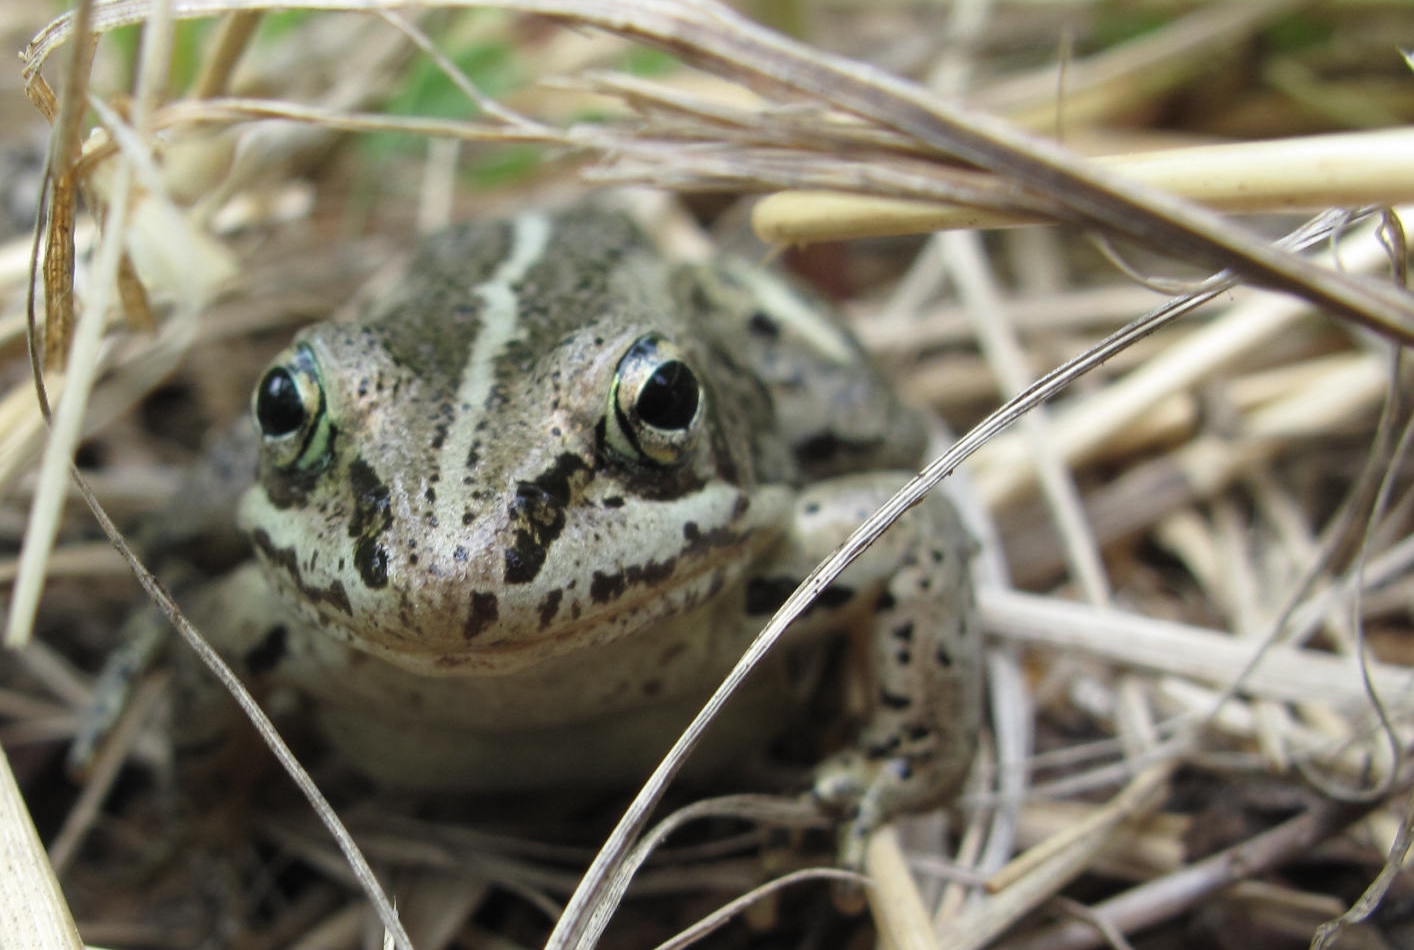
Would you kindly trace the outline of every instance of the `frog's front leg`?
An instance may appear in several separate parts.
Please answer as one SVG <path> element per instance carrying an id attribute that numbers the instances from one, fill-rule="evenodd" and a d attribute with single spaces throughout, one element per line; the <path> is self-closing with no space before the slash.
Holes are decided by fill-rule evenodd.
<path id="1" fill-rule="evenodd" d="M 840 590 L 852 595 L 843 607 L 851 628 L 867 639 L 872 708 L 855 747 L 828 758 L 817 770 L 812 793 L 823 805 L 845 817 L 840 854 L 846 865 L 859 866 L 868 834 L 897 814 L 941 804 L 957 793 L 971 766 L 980 719 L 980 635 L 968 562 L 974 544 L 947 498 L 936 492 L 900 520 L 836 582 L 833 603 L 840 604 Z M 805 571 L 829 553 L 894 491 L 902 479 L 897 474 L 874 474 L 834 478 L 803 490 L 796 505 L 792 558 Z"/>
<path id="2" fill-rule="evenodd" d="M 225 744 L 232 731 L 243 728 L 243 720 L 230 696 L 192 652 L 178 641 L 161 609 L 151 603 L 133 613 L 124 624 L 118 646 L 108 657 L 94 687 L 94 700 L 83 717 L 68 756 L 68 766 L 75 775 L 84 775 L 130 702 L 138 682 L 162 661 L 170 661 L 176 673 L 172 683 L 174 715 L 171 733 L 176 754 L 186 766 L 196 756 Z M 218 579 L 209 580 L 179 597 L 183 614 L 243 679 L 251 680 L 272 667 L 272 649 L 283 650 L 285 623 L 280 605 L 256 567 L 249 564 Z"/>
<path id="3" fill-rule="evenodd" d="M 187 618 L 238 677 L 259 694 L 280 677 L 295 651 L 301 629 L 291 618 L 256 564 L 249 562 L 181 600 Z M 217 774 L 229 766 L 231 758 L 245 755 L 247 742 L 253 734 L 232 696 L 191 650 L 180 644 L 175 651 L 173 743 L 184 770 L 190 775 Z"/>

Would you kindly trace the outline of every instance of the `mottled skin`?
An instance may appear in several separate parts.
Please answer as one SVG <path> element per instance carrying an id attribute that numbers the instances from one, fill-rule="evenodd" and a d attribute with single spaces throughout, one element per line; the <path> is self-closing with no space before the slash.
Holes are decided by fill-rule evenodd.
<path id="1" fill-rule="evenodd" d="M 320 324 L 301 333 L 260 384 L 283 395 L 258 397 L 256 416 L 264 432 L 259 479 L 241 501 L 239 520 L 259 556 L 204 594 L 197 613 L 216 644 L 259 683 L 292 685 L 315 699 L 329 737 L 365 771 L 403 785 L 481 789 L 634 781 L 645 773 L 791 587 L 921 461 L 925 426 L 895 398 L 835 320 L 780 281 L 743 263 L 671 265 L 620 215 L 583 207 L 566 213 L 460 227 L 425 241 L 398 290 L 355 324 Z M 876 703 L 858 747 L 822 764 L 815 791 L 868 829 L 899 809 L 936 803 L 954 792 L 970 762 L 978 715 L 977 643 L 966 564 L 968 542 L 947 502 L 937 497 L 912 512 L 810 612 L 802 633 L 853 630 L 867 643 Z M 636 385 L 671 361 L 691 370 L 672 392 L 696 398 L 670 426 L 654 427 L 637 416 Z M 742 710 L 782 699 L 778 669 L 763 672 Z"/>

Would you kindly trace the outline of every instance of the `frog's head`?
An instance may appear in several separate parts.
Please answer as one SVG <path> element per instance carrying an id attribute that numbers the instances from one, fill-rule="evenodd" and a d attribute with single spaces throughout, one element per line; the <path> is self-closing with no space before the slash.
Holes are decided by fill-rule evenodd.
<path id="1" fill-rule="evenodd" d="M 670 274 L 626 219 L 583 210 L 562 218 L 529 217 L 450 232 L 427 242 L 400 290 L 362 324 L 321 324 L 302 333 L 262 376 L 251 403 L 262 442 L 259 480 L 241 503 L 241 520 L 277 590 L 315 626 L 408 669 L 429 673 L 509 671 L 540 658 L 623 635 L 699 603 L 733 581 L 781 520 L 784 490 L 760 485 L 756 432 L 769 403 L 720 344 L 707 341 L 674 311 Z"/>

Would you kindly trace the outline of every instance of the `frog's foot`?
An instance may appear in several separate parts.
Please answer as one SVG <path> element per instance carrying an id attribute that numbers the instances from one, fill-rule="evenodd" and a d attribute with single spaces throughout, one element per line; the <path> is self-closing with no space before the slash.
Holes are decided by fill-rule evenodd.
<path id="1" fill-rule="evenodd" d="M 155 668 L 166 650 L 168 627 L 155 609 L 146 609 L 135 614 L 124 627 L 120 646 L 107 658 L 95 684 L 90 704 L 82 713 L 67 759 L 67 768 L 73 776 L 87 776 L 101 748 L 115 731 L 118 721 L 130 706 L 137 684 Z"/>
<path id="2" fill-rule="evenodd" d="M 844 751 L 824 761 L 816 770 L 810 795 L 819 806 L 842 819 L 838 840 L 839 864 L 850 870 L 862 870 L 865 849 L 870 835 L 898 815 L 946 802 L 954 795 L 966 770 L 959 768 L 960 750 L 954 749 L 950 755 L 939 755 L 938 734 L 915 727 L 909 736 L 868 737 L 860 748 Z"/>
<path id="3" fill-rule="evenodd" d="M 862 870 L 865 847 L 869 835 L 887 819 L 887 814 L 879 809 L 879 795 L 874 793 L 876 775 L 881 770 L 860 752 L 853 750 L 828 759 L 817 769 L 811 794 L 816 803 L 829 812 L 842 818 L 843 823 L 839 830 L 838 857 L 841 865 L 851 870 Z"/>

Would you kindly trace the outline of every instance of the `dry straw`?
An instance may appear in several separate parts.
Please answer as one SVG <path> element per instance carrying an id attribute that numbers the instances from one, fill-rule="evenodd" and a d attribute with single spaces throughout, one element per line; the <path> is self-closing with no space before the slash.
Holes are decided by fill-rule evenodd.
<path id="1" fill-rule="evenodd" d="M 1013 114 L 1016 125 L 873 68 L 773 34 L 710 0 L 509 1 L 493 5 L 659 47 L 742 87 L 727 97 L 692 86 L 595 71 L 558 82 L 551 93 L 612 102 L 622 121 L 568 125 L 484 95 L 423 32 L 423 7 L 389 2 L 304 2 L 303 11 L 364 13 L 365 33 L 349 32 L 368 65 L 308 102 L 243 95 L 233 77 L 273 2 L 116 0 L 82 5 L 41 32 L 26 53 L 27 93 L 54 127 L 42 290 L 46 313 L 34 364 L 55 403 L 18 560 L 0 567 L 14 578 L 5 642 L 27 643 L 44 580 L 92 558 L 66 542 L 52 555 L 77 441 L 102 423 L 87 401 L 113 414 L 140 396 L 211 331 L 199 314 L 239 275 L 211 228 L 218 217 L 302 156 L 342 134 L 397 130 L 463 143 L 534 143 L 590 158 L 589 177 L 691 190 L 783 191 L 755 206 L 759 232 L 775 241 L 1050 221 L 1160 252 L 1212 275 L 1166 305 L 1136 304 L 1132 285 L 1074 289 L 1036 262 L 1063 258 L 1041 238 L 1019 274 L 1023 293 L 1003 289 L 974 236 L 946 236 L 918 256 L 887 316 L 865 330 L 880 351 L 916 358 L 907 388 L 959 401 L 957 378 L 1010 399 L 936 459 L 800 585 L 639 795 L 580 883 L 535 869 L 536 854 L 480 858 L 505 844 L 479 840 L 452 854 L 453 829 L 422 849 L 406 833 L 359 832 L 384 857 L 428 869 L 471 860 L 548 914 L 571 888 L 549 946 L 594 946 L 648 853 L 675 824 L 721 808 L 771 825 L 804 822 L 798 804 L 705 803 L 644 836 L 647 818 L 705 723 L 790 620 L 892 521 L 971 456 L 976 530 L 989 544 L 980 607 L 992 642 L 990 766 L 978 768 L 958 853 L 976 862 L 946 887 L 919 882 L 908 862 L 932 866 L 915 843 L 887 830 L 869 848 L 870 904 L 891 947 L 988 946 L 1077 876 L 1106 863 L 1143 867 L 1146 879 L 1089 914 L 1005 945 L 1091 947 L 1106 935 L 1151 925 L 1326 840 L 1408 788 L 1408 669 L 1368 658 L 1362 625 L 1408 593 L 1410 544 L 1380 535 L 1380 524 L 1406 525 L 1411 501 L 1392 477 L 1407 449 L 1394 348 L 1414 340 L 1414 299 L 1378 273 L 1404 256 L 1395 217 L 1323 216 L 1275 243 L 1218 212 L 1396 204 L 1414 200 L 1408 129 L 1109 155 L 1097 162 L 1020 130 L 1058 125 L 1023 82 L 997 85 L 980 101 Z M 1272 773 L 1320 761 L 1326 780 L 1374 789 L 1350 802 L 1329 794 L 1286 822 L 1188 866 L 1176 862 L 1182 818 L 1161 811 L 1178 765 L 1229 751 L 1220 738 Z M 1072 65 L 1065 118 L 1088 125 L 1193 76 L 1194 50 L 1237 44 L 1298 5 L 1267 1 L 1202 8 L 1153 36 Z M 1324 537 L 1271 468 L 1282 452 L 1372 421 L 1390 403 L 1366 477 Z M 1121 610 L 1103 550 L 1144 530 L 1188 568 L 1232 631 Z M 7 770 L 0 834 L 0 921 L 30 914 L 37 945 L 80 945 Z M 1013 561 L 1041 578 L 1063 569 L 1084 593 L 1084 604 L 1010 589 L 984 508 L 1005 514 L 1033 501 L 1039 489 L 1063 541 Z M 476 122 L 383 115 L 375 106 L 412 49 L 443 72 L 480 111 Z M 341 853 L 276 823 L 265 832 L 340 878 L 346 864 L 377 903 L 391 943 L 412 943 L 349 833 L 324 809 Z M 1067 703 L 1113 725 L 1114 742 L 1061 759 L 1032 758 L 1033 710 Z M 46 423 L 25 386 L 0 401 L 0 485 L 11 486 L 37 459 Z M 142 54 L 130 103 L 94 83 L 95 49 L 115 27 L 143 24 Z M 221 17 L 188 95 L 165 89 L 176 22 Z M 417 893 L 438 934 L 451 934 L 484 892 L 428 875 Z M 88 689 L 37 643 L 20 655 L 37 682 L 77 706 Z M 1110 796 L 1034 843 L 1025 829 L 1047 826 L 1048 797 L 1085 791 Z M 48 860 L 62 866 L 102 805 L 102 781 L 81 798 Z M 836 873 L 789 874 L 683 932 L 682 946 L 778 889 Z M 431 161 L 423 207 L 430 222 L 443 201 L 454 152 L 444 147 Z M 1151 454 L 1112 485 L 1095 488 L 1084 472 L 1094 460 L 1128 459 L 1141 448 Z M 1083 355 L 1065 362 L 1027 349 L 1050 330 L 1086 339 Z M 163 315 L 151 345 L 135 346 L 109 322 L 117 311 L 141 322 Z M 358 928 L 355 913 L 342 908 L 305 936 L 306 946 Z M 985 28 L 986 10 L 962 3 L 950 28 L 963 38 Z M 945 348 L 977 335 L 983 353 L 954 375 Z M 1341 320 L 1340 343 L 1314 342 L 1313 307 Z M 270 729 L 267 737 L 313 803 L 323 797 Z M 1219 389 L 1223 424 L 1207 424 L 1196 389 Z M 1017 657 L 1023 646 L 1048 659 L 1049 671 L 1028 679 Z M 75 296 L 76 249 L 92 247 L 83 296 Z M 81 188 L 102 208 L 98 230 L 77 211 Z M 1040 408 L 1089 373 L 1091 388 L 1042 413 Z M 1283 344 L 1297 349 L 1293 366 L 1267 366 L 1263 357 Z M 956 59 L 935 81 L 960 86 L 970 63 Z M 932 303 L 940 286 L 956 286 L 960 303 L 945 312 Z M 209 663 L 221 662 L 181 620 L 177 626 Z M 1205 306 L 1210 319 L 1185 334 L 1180 317 Z M 18 286 L 17 265 L 0 253 L 0 280 Z M 8 707 L 35 716 L 54 707 L 17 698 Z M 135 735 L 156 685 L 148 685 L 133 710 Z M 13 339 L 22 323 L 5 315 L 0 340 Z M 85 142 L 85 115 L 96 115 L 102 131 Z M 1274 536 L 1271 552 L 1256 550 L 1257 529 Z M 1387 703 L 1382 721 L 1370 713 L 1372 692 Z M 1256 513 L 1232 501 L 1240 488 Z"/>

